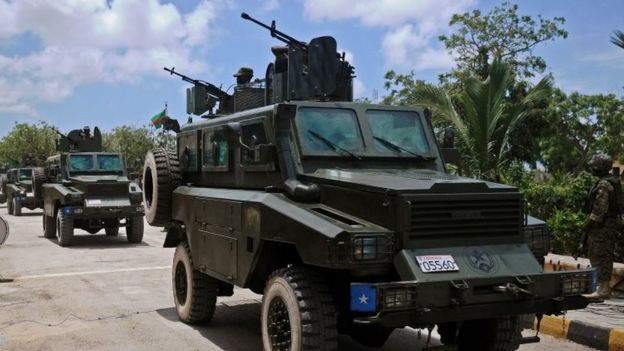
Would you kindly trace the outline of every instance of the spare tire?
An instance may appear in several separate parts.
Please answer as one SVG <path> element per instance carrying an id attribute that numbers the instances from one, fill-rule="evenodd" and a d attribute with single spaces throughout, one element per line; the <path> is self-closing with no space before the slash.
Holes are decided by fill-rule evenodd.
<path id="1" fill-rule="evenodd" d="M 45 169 L 40 167 L 38 167 L 33 169 L 32 178 L 32 182 L 33 194 L 35 198 L 36 199 L 41 200 L 43 199 L 42 188 L 43 183 L 45 183 L 47 179 L 45 171 Z"/>
<path id="2" fill-rule="evenodd" d="M 162 148 L 157 148 L 150 151 L 146 154 L 142 177 L 143 197 L 145 212 L 145 216 L 148 223 L 153 226 L 164 226 L 171 222 L 171 213 L 172 193 L 181 183 L 181 179 L 179 161 L 175 151 L 169 150 Z"/>

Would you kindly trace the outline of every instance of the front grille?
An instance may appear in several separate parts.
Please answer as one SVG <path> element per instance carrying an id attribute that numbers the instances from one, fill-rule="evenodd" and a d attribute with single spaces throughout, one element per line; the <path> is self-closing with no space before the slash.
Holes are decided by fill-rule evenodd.
<path id="1" fill-rule="evenodd" d="M 455 237 L 464 235 L 479 236 L 495 236 L 518 235 L 522 220 L 522 200 L 520 194 L 465 194 L 420 196 L 408 201 L 410 210 L 408 227 L 409 239 L 413 240 L 431 238 Z"/>
<path id="2" fill-rule="evenodd" d="M 87 198 L 106 196 L 117 195 L 129 195 L 129 187 L 127 183 L 98 183 L 96 184 L 89 184 L 87 190 L 85 194 Z"/>

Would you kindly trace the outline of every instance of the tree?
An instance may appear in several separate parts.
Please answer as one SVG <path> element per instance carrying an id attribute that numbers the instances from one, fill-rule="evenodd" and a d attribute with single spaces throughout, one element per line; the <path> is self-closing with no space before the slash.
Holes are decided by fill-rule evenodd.
<path id="1" fill-rule="evenodd" d="M 464 79 L 474 74 L 485 80 L 489 72 L 489 65 L 494 61 L 506 62 L 519 77 L 531 77 L 538 73 L 543 73 L 547 65 L 543 58 L 534 54 L 533 50 L 538 44 L 555 39 L 559 37 L 566 38 L 569 33 L 560 27 L 565 24 L 565 20 L 562 16 L 551 19 L 543 19 L 540 15 L 537 22 L 531 16 L 518 14 L 518 5 L 505 2 L 484 15 L 479 10 L 453 15 L 450 21 L 449 26 L 458 26 L 457 31 L 449 36 L 441 35 L 439 38 L 449 52 L 455 57 L 456 67 L 451 73 L 442 77 L 445 81 L 449 78 Z"/>
<path id="2" fill-rule="evenodd" d="M 159 147 L 172 148 L 172 144 L 175 145 L 175 138 L 165 132 L 159 133 L 154 128 L 142 127 L 138 128 L 124 125 L 115 128 L 110 132 L 103 134 L 103 150 L 109 152 L 115 152 L 123 154 L 126 160 L 128 166 L 131 170 L 136 171 L 140 170 L 143 165 L 144 157 L 147 151 L 155 147 Z"/>
<path id="3" fill-rule="evenodd" d="M 616 30 L 611 38 L 611 42 L 616 45 L 624 49 L 624 32 L 617 30 Z"/>
<path id="4" fill-rule="evenodd" d="M 421 85 L 412 93 L 417 104 L 431 109 L 433 121 L 451 124 L 455 129 L 458 136 L 464 163 L 468 168 L 464 169 L 475 176 L 488 179 L 500 180 L 501 170 L 505 163 L 509 161 L 508 154 L 510 147 L 509 141 L 511 133 L 516 127 L 530 112 L 536 101 L 540 101 L 548 95 L 552 86 L 552 81 L 550 77 L 546 77 L 541 80 L 519 101 L 512 104 L 508 103 L 507 98 L 510 88 L 514 85 L 514 76 L 510 68 L 507 64 L 495 61 L 489 67 L 489 73 L 487 79 L 481 80 L 475 77 L 464 79 L 461 85 L 463 90 L 453 99 L 444 88 L 427 85 Z"/>
<path id="5" fill-rule="evenodd" d="M 0 163 L 10 166 L 19 166 L 28 163 L 34 163 L 37 165 L 43 165 L 48 156 L 54 154 L 55 150 L 55 142 L 57 138 L 57 134 L 54 128 L 46 123 L 42 121 L 35 124 L 21 123 L 15 123 L 12 130 L 0 141 Z"/>
<path id="6" fill-rule="evenodd" d="M 557 89 L 553 95 L 551 105 L 546 116 L 549 126 L 549 136 L 540 141 L 543 150 L 542 161 L 551 172 L 570 172 L 577 173 L 583 170 L 594 153 L 599 152 L 605 152 L 614 157 L 624 158 L 624 108 L 624 101 L 612 94 L 604 95 L 583 95 L 576 92 L 568 95 Z"/>

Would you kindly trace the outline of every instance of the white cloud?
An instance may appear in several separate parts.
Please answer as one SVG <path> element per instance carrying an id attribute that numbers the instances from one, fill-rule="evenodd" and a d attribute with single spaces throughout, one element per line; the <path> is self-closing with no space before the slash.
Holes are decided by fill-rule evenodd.
<path id="1" fill-rule="evenodd" d="M 440 56 L 438 64 L 432 60 L 434 55 L 442 53 L 437 42 L 437 35 L 447 30 L 449 20 L 453 14 L 466 11 L 469 6 L 473 4 L 475 0 L 362 0 L 355 2 L 348 0 L 304 0 L 304 14 L 314 20 L 358 20 L 365 26 L 385 28 L 386 32 L 382 44 L 387 64 L 393 68 L 421 69 L 448 68 L 450 59 L 448 55 Z"/>
<path id="2" fill-rule="evenodd" d="M 27 54 L 15 56 L 0 55 L 0 89 L 3 93 L 0 99 L 0 111 L 34 114 L 33 103 L 40 100 L 49 101 L 59 101 L 71 95 L 75 89 L 82 85 L 96 83 L 136 82 L 146 75 L 160 75 L 164 65 L 184 66 L 184 70 L 193 74 L 202 70 L 204 66 L 200 56 L 192 55 L 195 51 L 209 49 L 209 44 L 218 32 L 213 24 L 227 5 L 227 0 L 203 0 L 190 13 L 183 14 L 172 4 L 163 4 L 158 0 L 115 0 L 109 3 L 105 0 L 95 1 L 69 0 L 24 0 L 11 2 L 0 1 L 0 42 L 28 32 L 40 40 L 41 48 Z"/>
<path id="3" fill-rule="evenodd" d="M 360 98 L 365 97 L 366 93 L 367 93 L 367 89 L 364 83 L 359 79 L 354 77 L 353 82 L 353 94 L 354 98 Z"/>
<path id="4" fill-rule="evenodd" d="M 260 7 L 260 11 L 264 13 L 270 12 L 278 8 L 280 4 L 279 1 L 280 0 L 265 0 Z"/>

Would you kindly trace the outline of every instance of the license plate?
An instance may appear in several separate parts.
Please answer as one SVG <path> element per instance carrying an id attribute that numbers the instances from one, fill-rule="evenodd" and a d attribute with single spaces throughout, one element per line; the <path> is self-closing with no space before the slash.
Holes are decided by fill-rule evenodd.
<path id="1" fill-rule="evenodd" d="M 416 259 L 423 273 L 444 272 L 455 271 L 459 271 L 459 268 L 451 255 L 427 255 L 425 256 L 416 256 Z"/>

